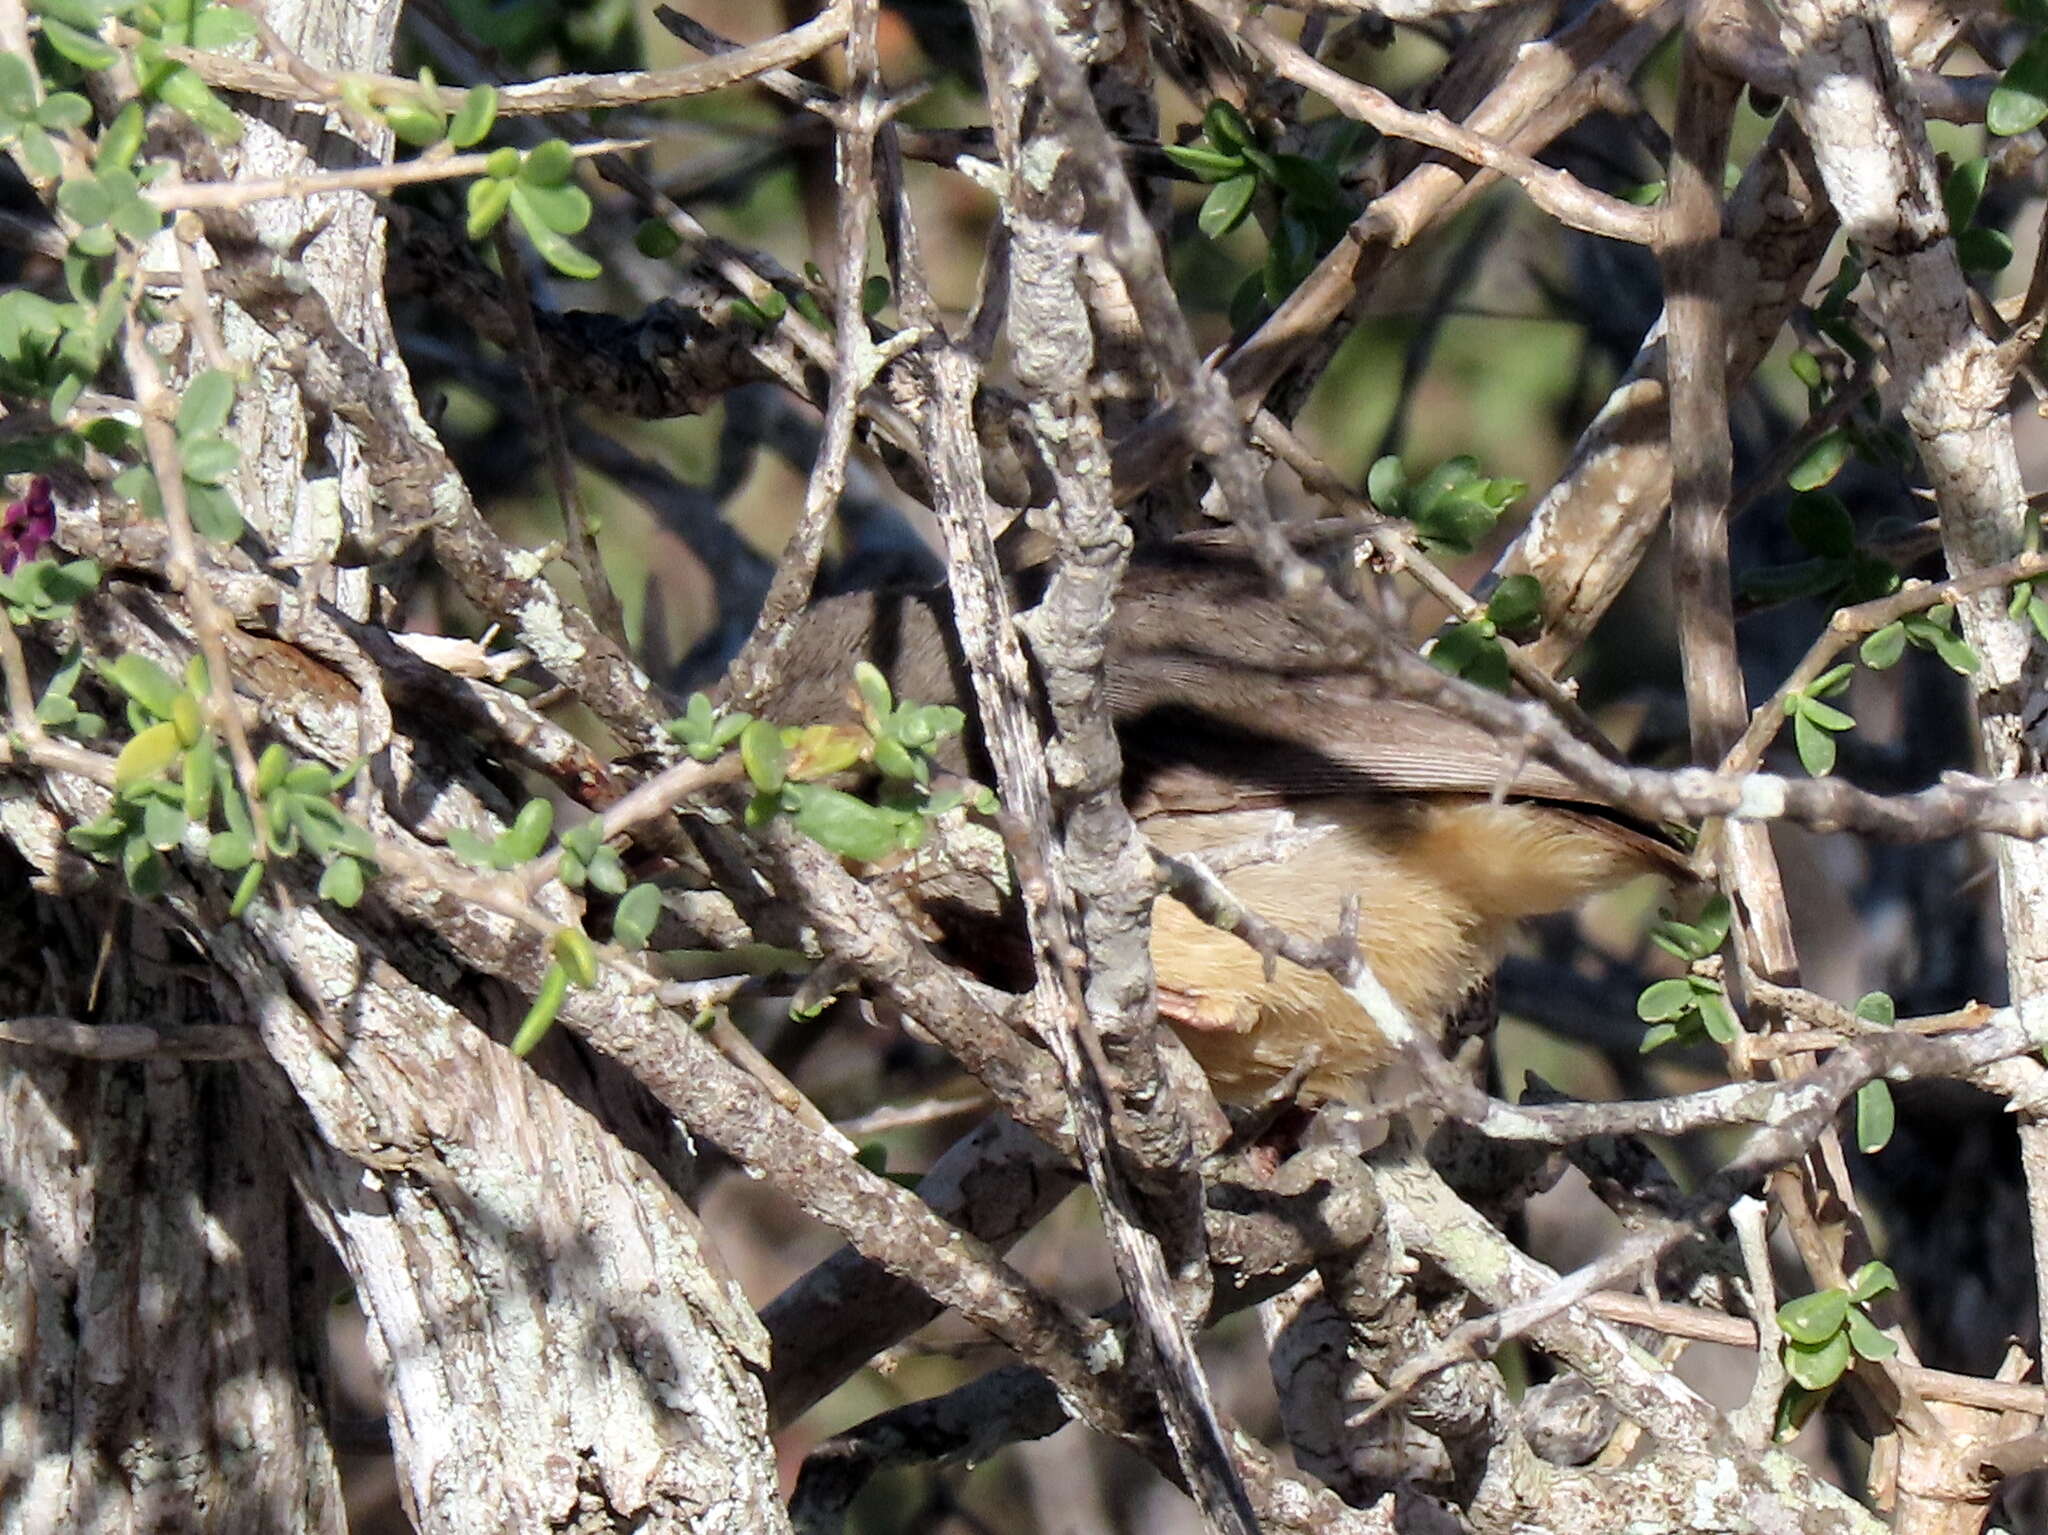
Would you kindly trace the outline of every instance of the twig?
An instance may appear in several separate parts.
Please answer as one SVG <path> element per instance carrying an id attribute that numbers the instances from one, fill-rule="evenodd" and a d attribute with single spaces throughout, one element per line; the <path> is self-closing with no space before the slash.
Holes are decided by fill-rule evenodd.
<path id="1" fill-rule="evenodd" d="M 1656 214 L 1590 188 L 1576 178 L 1433 112 L 1417 112 L 1404 108 L 1383 93 L 1330 70 L 1244 11 L 1234 0 L 1196 0 L 1199 6 L 1262 56 L 1282 77 L 1314 90 L 1348 114 L 1383 133 L 1438 149 L 1514 181 L 1538 207 L 1569 227 L 1608 238 L 1646 246 L 1656 241 Z"/>
<path id="2" fill-rule="evenodd" d="M 562 75 L 501 88 L 498 111 L 509 115 L 558 113 L 677 100 L 722 90 L 770 70 L 786 68 L 839 43 L 846 35 L 848 6 L 840 0 L 803 25 L 769 39 L 711 59 L 663 70 L 636 70 L 604 75 Z M 326 105 L 342 103 L 340 76 L 266 68 L 210 51 L 171 46 L 164 49 L 166 56 L 191 68 L 210 84 L 273 100 Z M 360 76 L 375 99 L 417 99 L 423 90 L 417 81 L 391 76 Z M 437 87 L 436 103 L 445 112 L 458 111 L 465 93 L 457 87 Z"/>
<path id="3" fill-rule="evenodd" d="M 486 153 L 426 155 L 394 164 L 256 180 L 228 182 L 192 182 L 175 180 L 143 189 L 141 195 L 161 210 L 239 211 L 260 202 L 282 199 L 301 200 L 325 194 L 352 191 L 385 192 L 398 187 L 484 174 L 489 157 Z M 608 156 L 644 147 L 647 141 L 602 139 L 572 145 L 573 153 L 580 158 Z"/>

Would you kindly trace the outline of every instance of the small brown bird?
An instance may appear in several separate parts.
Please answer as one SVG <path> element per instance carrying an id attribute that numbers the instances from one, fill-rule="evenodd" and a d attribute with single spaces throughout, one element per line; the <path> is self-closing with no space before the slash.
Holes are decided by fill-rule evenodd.
<path id="1" fill-rule="evenodd" d="M 1653 871 L 1681 872 L 1684 858 L 1670 841 L 1606 807 L 1580 786 L 1430 705 L 1384 696 L 1368 675 L 1330 670 L 1323 648 L 1248 565 L 1207 556 L 1148 558 L 1132 564 L 1118 602 L 1104 685 L 1126 758 L 1125 796 L 1143 832 L 1162 852 L 1201 856 L 1249 910 L 1314 942 L 1336 932 L 1347 896 L 1359 898 L 1359 945 L 1374 974 L 1419 1027 L 1435 1030 L 1493 973 L 1515 924 Z M 1335 1096 L 1389 1062 L 1395 1052 L 1372 1019 L 1331 976 L 1281 960 L 1269 979 L 1262 955 L 1167 897 L 1154 910 L 1152 948 L 1161 1007 L 1227 1102 L 1248 1100 L 1287 1074 L 1312 1046 L 1320 1063 L 1305 1085 L 1312 1095 Z M 863 656 L 888 675 L 899 699 L 974 707 L 943 593 L 855 595 L 818 604 L 804 618 L 784 668 L 785 684 L 760 712 L 786 724 L 849 719 L 848 669 Z M 942 879 L 920 886 L 922 907 L 945 933 L 963 935 L 970 910 L 986 922 L 989 903 Z M 978 965 L 996 951 L 983 924 L 953 947 Z M 958 766 L 987 781 L 987 765 L 971 729 Z"/>

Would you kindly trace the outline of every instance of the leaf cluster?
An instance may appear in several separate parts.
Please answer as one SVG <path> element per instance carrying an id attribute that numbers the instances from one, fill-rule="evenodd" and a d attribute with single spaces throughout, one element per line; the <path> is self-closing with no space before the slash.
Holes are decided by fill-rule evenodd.
<path id="1" fill-rule="evenodd" d="M 244 524 L 239 508 L 227 484 L 239 468 L 240 448 L 222 433 L 234 409 L 237 383 L 233 375 L 221 369 L 208 369 L 194 376 L 182 394 L 174 422 L 186 510 L 194 531 L 206 538 L 230 544 L 241 536 Z M 164 510 L 163 491 L 154 466 L 144 460 L 129 467 L 113 482 L 116 492 L 139 505 L 148 516 L 162 518 Z"/>
<path id="2" fill-rule="evenodd" d="M 1725 944 L 1733 916 L 1726 896 L 1715 895 L 1691 924 L 1666 917 L 1651 930 L 1652 941 L 1690 967 L 1687 974 L 1654 982 L 1638 996 L 1638 1016 L 1650 1025 L 1638 1047 L 1643 1054 L 1673 1042 L 1692 1043 L 1704 1038 L 1725 1046 L 1735 1041 L 1741 1029 L 1720 979 L 1705 972 L 1705 963 Z"/>
<path id="3" fill-rule="evenodd" d="M 1406 468 L 1398 456 L 1388 455 L 1374 462 L 1367 474 L 1367 492 L 1374 505 L 1381 513 L 1411 521 L 1426 546 L 1458 555 L 1470 554 L 1494 528 L 1507 508 L 1528 491 L 1526 483 L 1514 479 L 1485 477 L 1476 458 L 1462 455 L 1442 462 L 1418 483 L 1411 485 Z"/>
<path id="4" fill-rule="evenodd" d="M 1519 641 L 1533 638 L 1539 627 L 1544 604 L 1540 582 L 1532 574 L 1520 573 L 1504 578 L 1494 590 L 1481 616 L 1452 625 L 1431 647 L 1428 658 L 1441 669 L 1498 692 L 1508 691 L 1510 672 L 1502 637 Z"/>
<path id="5" fill-rule="evenodd" d="M 1260 208 L 1269 233 L 1267 253 L 1259 271 L 1245 278 L 1230 306 L 1233 325 L 1243 325 L 1280 302 L 1299 285 L 1348 229 L 1352 216 L 1340 169 L 1357 144 L 1357 125 L 1346 120 L 1346 131 L 1332 138 L 1316 156 L 1277 151 L 1235 105 L 1218 98 L 1205 109 L 1199 137 L 1192 143 L 1165 147 L 1165 154 L 1177 167 L 1212 186 L 1197 215 L 1197 228 L 1212 240 L 1226 239 Z"/>
<path id="6" fill-rule="evenodd" d="M 1858 1269 L 1846 1287 L 1829 1288 L 1789 1300 L 1778 1309 L 1777 1322 L 1784 1336 L 1783 1361 L 1793 1383 L 1778 1406 L 1777 1437 L 1782 1441 L 1791 1437 L 1848 1370 L 1854 1358 L 1877 1361 L 1895 1357 L 1899 1345 L 1878 1328 L 1863 1308 L 1898 1285 L 1895 1275 L 1886 1264 L 1873 1260 Z"/>

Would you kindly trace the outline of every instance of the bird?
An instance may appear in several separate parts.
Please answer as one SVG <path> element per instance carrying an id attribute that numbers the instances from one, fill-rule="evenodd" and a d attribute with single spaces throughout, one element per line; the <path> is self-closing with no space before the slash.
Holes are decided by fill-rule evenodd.
<path id="1" fill-rule="evenodd" d="M 1124 795 L 1139 830 L 1160 853 L 1203 859 L 1245 909 L 1314 944 L 1332 936 L 1355 898 L 1357 943 L 1370 970 L 1415 1026 L 1436 1035 L 1491 978 L 1519 921 L 1559 911 L 1646 874 L 1685 877 L 1686 855 L 1671 831 L 1633 819 L 1575 781 L 1430 703 L 1391 695 L 1368 673 L 1333 666 L 1326 647 L 1246 559 L 1166 548 L 1145 552 L 1129 565 L 1112 617 L 1101 684 L 1125 760 Z M 1159 1006 L 1227 1105 L 1252 1103 L 1292 1076 L 1306 1101 L 1354 1096 L 1399 1055 L 1380 1022 L 1330 973 L 1266 955 L 1166 894 L 1153 907 L 1151 946 Z M 778 683 L 756 712 L 781 724 L 845 723 L 857 709 L 847 678 L 856 657 L 876 665 L 901 700 L 960 706 L 970 723 L 947 767 L 988 782 L 969 679 L 944 590 L 865 592 L 814 603 L 796 622 Z M 1000 894 L 963 880 L 925 874 L 908 887 L 941 944 L 992 979 L 1020 981 L 1021 935 Z M 1017 578 L 1020 606 L 1036 599 L 1030 573 Z"/>

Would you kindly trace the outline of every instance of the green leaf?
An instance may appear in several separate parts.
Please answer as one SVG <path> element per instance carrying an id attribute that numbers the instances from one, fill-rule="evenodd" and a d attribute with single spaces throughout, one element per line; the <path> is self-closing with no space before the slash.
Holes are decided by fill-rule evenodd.
<path id="1" fill-rule="evenodd" d="M 1851 1362 L 1851 1348 L 1847 1335 L 1844 1330 L 1815 1345 L 1788 1342 L 1785 1351 L 1785 1364 L 1788 1375 L 1799 1385 L 1809 1390 L 1823 1390 L 1838 1381 Z"/>
<path id="2" fill-rule="evenodd" d="M 515 866 L 536 857 L 545 845 L 554 822 L 554 807 L 551 801 L 537 796 L 522 807 L 511 826 L 497 840 L 495 853 L 506 861 L 505 867 Z"/>
<path id="3" fill-rule="evenodd" d="M 84 127 L 92 118 L 92 108 L 86 98 L 73 92 L 55 92 L 49 96 L 35 109 L 34 118 L 37 125 L 54 132 L 62 132 Z"/>
<path id="4" fill-rule="evenodd" d="M 1852 1010 L 1855 1016 L 1884 1028 L 1894 1027 L 1896 1020 L 1896 1007 L 1893 999 L 1886 993 L 1880 991 L 1866 994 L 1857 1001 Z"/>
<path id="5" fill-rule="evenodd" d="M 754 720 L 742 733 L 740 739 L 742 761 L 751 783 L 762 794 L 773 794 L 784 786 L 787 767 L 787 751 L 783 741 L 781 728 L 766 720 Z"/>
<path id="6" fill-rule="evenodd" d="M 598 962 L 595 950 L 588 936 L 579 927 L 565 926 L 558 929 L 553 938 L 552 947 L 556 962 L 564 969 L 574 984 L 587 987 L 595 983 L 598 975 Z"/>
<path id="7" fill-rule="evenodd" d="M 1977 654 L 1969 644 L 1959 636 L 1944 630 L 1936 633 L 1931 639 L 1931 647 L 1940 658 L 1953 671 L 1961 675 L 1973 675 L 1979 668 L 1980 662 Z"/>
<path id="8" fill-rule="evenodd" d="M 872 274 L 865 279 L 862 286 L 861 307 L 863 315 L 872 318 L 891 302 L 891 288 L 888 278 L 880 274 Z"/>
<path id="9" fill-rule="evenodd" d="M 2010 265 L 2015 255 L 2014 241 L 2004 231 L 1983 226 L 1972 226 L 1956 234 L 1955 241 L 1958 260 L 1965 272 L 1979 275 L 2000 272 Z"/>
<path id="10" fill-rule="evenodd" d="M 1695 994 L 1688 978 L 1678 977 L 1658 981 L 1646 988 L 1638 997 L 1637 1010 L 1639 1018 L 1646 1022 L 1667 1022 L 1683 1016 L 1695 1009 Z"/>
<path id="11" fill-rule="evenodd" d="M 529 187 L 553 187 L 565 183 L 573 173 L 575 161 L 573 149 L 567 142 L 557 138 L 545 141 L 527 152 L 520 165 L 517 179 Z"/>
<path id="12" fill-rule="evenodd" d="M 837 855 L 859 862 L 875 862 L 898 850 L 903 823 L 898 815 L 839 790 L 819 784 L 788 785 L 785 797 L 793 800 L 794 818 L 797 829 Z"/>
<path id="13" fill-rule="evenodd" d="M 182 773 L 183 804 L 186 815 L 193 821 L 204 824 L 209 820 L 218 768 L 218 753 L 211 735 L 203 735 L 186 753 Z"/>
<path id="14" fill-rule="evenodd" d="M 131 169 L 142 144 L 145 125 L 142 103 L 130 100 L 102 130 L 95 151 L 95 167 L 99 169 Z"/>
<path id="15" fill-rule="evenodd" d="M 2029 131 L 2048 117 L 2048 33 L 2035 38 L 2008 69 L 1991 95 L 1987 108 L 1986 127 L 1994 135 L 2006 137 Z"/>
<path id="16" fill-rule="evenodd" d="M 588 225 L 592 210 L 591 200 L 581 187 L 569 182 L 552 186 L 538 186 L 513 183 L 485 182 L 487 186 L 506 186 L 508 200 L 516 193 L 517 199 L 551 230 L 562 235 L 575 235 Z"/>
<path id="17" fill-rule="evenodd" d="M 125 844 L 122 857 L 124 875 L 132 893 L 142 899 L 151 899 L 161 894 L 168 884 L 169 870 L 167 863 L 145 836 L 137 834 Z"/>
<path id="18" fill-rule="evenodd" d="M 1203 116 L 1203 133 L 1211 144 L 1224 151 L 1238 151 L 1257 147 L 1256 137 L 1250 125 L 1236 106 L 1221 98 L 1211 101 Z"/>
<path id="19" fill-rule="evenodd" d="M 417 100 L 389 104 L 383 108 L 382 115 L 396 137 L 405 145 L 422 148 L 438 143 L 446 132 L 447 118 L 438 108 Z"/>
<path id="20" fill-rule="evenodd" d="M 479 240 L 497 225 L 509 207 L 512 195 L 512 182 L 485 177 L 471 182 L 465 195 L 466 207 L 465 231 L 469 240 Z"/>
<path id="21" fill-rule="evenodd" d="M 1882 627 L 1866 637 L 1859 648 L 1859 657 L 1865 665 L 1877 670 L 1889 669 L 1903 657 L 1907 641 L 1905 628 L 1902 622 L 1893 622 Z"/>
<path id="22" fill-rule="evenodd" d="M 1457 624 L 1440 636 L 1429 652 L 1428 660 L 1441 669 L 1497 691 L 1506 691 L 1509 675 L 1505 656 L 1490 621 L 1478 620 Z"/>
<path id="23" fill-rule="evenodd" d="M 252 17 L 228 5 L 214 4 L 208 6 L 193 18 L 190 45 L 196 49 L 217 52 L 254 39 L 258 34 Z"/>
<path id="24" fill-rule="evenodd" d="M 1830 1288 L 1790 1300 L 1780 1307 L 1777 1316 L 1779 1326 L 1789 1340 L 1810 1346 L 1821 1344 L 1836 1335 L 1844 1326 L 1850 1307 L 1850 1296 L 1846 1290 Z"/>
<path id="25" fill-rule="evenodd" d="M 222 369 L 207 369 L 194 376 L 181 396 L 176 415 L 176 429 L 180 438 L 194 438 L 220 432 L 229 420 L 236 399 L 237 383 L 234 374 Z"/>
<path id="26" fill-rule="evenodd" d="M 1859 1304 L 1867 1304 L 1879 1296 L 1897 1289 L 1898 1285 L 1895 1273 L 1882 1261 L 1870 1260 L 1865 1263 L 1850 1277 L 1849 1292 L 1852 1299 Z"/>
<path id="27" fill-rule="evenodd" d="M 117 657 L 107 669 L 107 677 L 121 692 L 141 705 L 159 720 L 170 718 L 181 689 L 173 678 L 148 657 L 136 652 L 128 652 Z"/>
<path id="28" fill-rule="evenodd" d="M 1726 1046 L 1734 1043 L 1741 1033 L 1740 1024 L 1725 994 L 1716 983 L 1694 978 L 1697 1009 L 1706 1033 L 1715 1043 Z"/>
<path id="29" fill-rule="evenodd" d="M 509 1047 L 515 1056 L 524 1057 L 535 1048 L 555 1021 L 569 986 L 569 975 L 559 962 L 550 965 L 545 972 L 534 1000 Z"/>
<path id="30" fill-rule="evenodd" d="M 886 720 L 894 709 L 893 692 L 884 674 L 870 662 L 861 659 L 854 666 L 853 674 L 856 690 L 866 709 L 878 721 Z"/>
<path id="31" fill-rule="evenodd" d="M 273 742 L 265 748 L 258 760 L 255 789 L 259 796 L 266 796 L 282 785 L 292 764 L 291 754 L 282 743 Z"/>
<path id="32" fill-rule="evenodd" d="M 239 449 L 233 442 L 218 436 L 204 435 L 181 441 L 182 466 L 185 477 L 190 481 L 203 486 L 217 486 L 232 475 L 239 463 Z"/>
<path id="33" fill-rule="evenodd" d="M 1338 208 L 1342 200 L 1342 186 L 1337 174 L 1329 165 L 1300 155 L 1283 153 L 1271 157 L 1272 178 L 1292 199 L 1305 209 L 1322 211 Z"/>
<path id="34" fill-rule="evenodd" d="M 1857 1145 L 1867 1155 L 1883 1150 L 1891 1138 L 1895 1127 L 1895 1105 L 1888 1084 L 1882 1080 L 1873 1080 L 1864 1084 L 1857 1092 L 1855 1102 Z"/>
<path id="35" fill-rule="evenodd" d="M 260 888 L 266 867 L 260 862 L 253 862 L 245 868 L 229 907 L 229 918 L 239 918 L 245 912 Z"/>
<path id="36" fill-rule="evenodd" d="M 475 867 L 488 868 L 494 865 L 494 846 L 475 833 L 463 827 L 450 827 L 446 834 L 445 844 L 449 851 L 463 861 Z"/>
<path id="37" fill-rule="evenodd" d="M 1849 456 L 1851 445 L 1847 432 L 1837 428 L 1824 434 L 1809 447 L 1787 475 L 1787 482 L 1793 490 L 1801 492 L 1813 491 L 1827 484 L 1837 475 Z"/>
<path id="38" fill-rule="evenodd" d="M 190 824 L 183 809 L 181 800 L 176 802 L 153 798 L 145 805 L 142 824 L 144 835 L 150 845 L 159 850 L 168 850 L 180 845 Z"/>
<path id="39" fill-rule="evenodd" d="M 1855 721 L 1848 714 L 1820 700 L 1816 695 L 1816 689 L 1810 689 L 1798 697 L 1796 707 L 1798 717 L 1806 719 L 1819 728 L 1832 732 L 1841 732 L 1853 728 Z"/>
<path id="40" fill-rule="evenodd" d="M 1846 559 L 1855 552 L 1855 534 L 1853 522 L 1843 502 L 1832 494 L 1810 491 L 1794 497 L 1787 508 L 1788 527 L 1795 539 L 1808 553 L 1828 559 Z"/>
<path id="41" fill-rule="evenodd" d="M 324 868 L 317 892 L 320 897 L 346 909 L 354 908 L 360 902 L 365 891 L 365 876 L 363 866 L 356 858 L 344 854 L 335 858 Z"/>
<path id="42" fill-rule="evenodd" d="M 41 19 L 41 31 L 46 42 L 62 57 L 84 69 L 95 71 L 109 69 L 120 59 L 117 51 L 97 38 L 45 14 Z"/>
<path id="43" fill-rule="evenodd" d="M 510 180 L 518 175 L 523 159 L 519 151 L 512 146 L 506 145 L 490 151 L 485 161 L 485 174 L 495 179 Z"/>
<path id="44" fill-rule="evenodd" d="M 1846 1335 L 1849 1343 L 1856 1355 L 1867 1360 L 1883 1360 L 1895 1357 L 1899 1351 L 1897 1343 L 1883 1332 L 1859 1309 L 1852 1308 L 1847 1318 Z"/>
<path id="45" fill-rule="evenodd" d="M 607 845 L 599 847 L 595 855 L 588 862 L 586 873 L 590 885 L 602 893 L 613 896 L 620 896 L 627 890 L 629 882 L 617 850 Z"/>
<path id="46" fill-rule="evenodd" d="M 635 231 L 634 242 L 636 249 L 643 255 L 656 260 L 671 258 L 682 246 L 682 238 L 663 219 L 651 218 L 641 222 Z"/>
<path id="47" fill-rule="evenodd" d="M 1638 1046 L 1639 1054 L 1648 1054 L 1683 1037 L 1683 1032 L 1677 1025 L 1670 1023 L 1659 1023 L 1646 1030 Z"/>
<path id="48" fill-rule="evenodd" d="M 122 750 L 115 761 L 114 784 L 117 791 L 128 789 L 165 771 L 177 758 L 183 748 L 174 725 L 166 721 L 139 732 Z"/>
<path id="49" fill-rule="evenodd" d="M 1538 578 L 1525 572 L 1506 577 L 1497 587 L 1487 603 L 1487 614 L 1501 631 L 1519 639 L 1524 638 L 1539 624 L 1542 614 L 1543 591 Z"/>
<path id="50" fill-rule="evenodd" d="M 26 59 L 16 53 L 0 54 L 0 119 L 27 120 L 35 108 L 35 75 Z"/>
<path id="51" fill-rule="evenodd" d="M 875 768 L 887 778 L 912 782 L 918 777 L 919 761 L 898 739 L 883 737 L 873 741 L 872 758 Z"/>
<path id="52" fill-rule="evenodd" d="M 1974 159 L 1957 163 L 1949 173 L 1943 188 L 1943 199 L 1950 230 L 1959 233 L 1971 223 L 1986 187 L 1990 166 L 1988 157 L 1980 156 Z"/>
<path id="53" fill-rule="evenodd" d="M 455 148 L 468 148 L 480 142 L 489 132 L 495 119 L 498 103 L 498 91 L 491 84 L 478 84 L 467 92 L 448 129 L 448 140 Z"/>
<path id="54" fill-rule="evenodd" d="M 1817 778 L 1827 776 L 1833 771 L 1837 758 L 1837 748 L 1833 736 L 1818 726 L 1803 710 L 1794 716 L 1794 733 L 1796 750 L 1802 764 L 1811 776 Z"/>
<path id="55" fill-rule="evenodd" d="M 192 69 L 177 64 L 154 82 L 153 93 L 158 100 L 182 113 L 211 138 L 222 143 L 237 143 L 243 134 L 241 123 L 234 113 Z"/>
<path id="56" fill-rule="evenodd" d="M 587 819 L 561 835 L 560 842 L 563 850 L 588 863 L 595 857 L 603 841 L 602 824 L 596 817 Z"/>
<path id="57" fill-rule="evenodd" d="M 1489 504 L 1483 491 L 1467 488 L 1436 496 L 1424 503 L 1420 491 L 1411 501 L 1410 517 L 1426 542 L 1452 553 L 1469 554 L 1493 528 L 1499 517 L 1498 511 Z"/>
<path id="58" fill-rule="evenodd" d="M 1238 227 L 1249 212 L 1258 184 L 1256 176 L 1241 173 L 1219 184 L 1206 196 L 1197 216 L 1197 225 L 1201 232 L 1213 240 L 1220 240 Z"/>
<path id="59" fill-rule="evenodd" d="M 230 829 L 214 833 L 208 842 L 207 857 L 215 867 L 231 872 L 249 867 L 253 860 L 255 851 L 252 839 L 244 833 Z"/>
<path id="60" fill-rule="evenodd" d="M 563 275 L 577 280 L 591 280 L 603 274 L 601 265 L 555 230 L 528 200 L 529 187 L 520 182 L 513 182 L 510 197 L 511 212 L 536 250 L 548 264 Z"/>
<path id="61" fill-rule="evenodd" d="M 214 543 L 231 544 L 239 540 L 244 529 L 243 519 L 231 494 L 221 487 L 187 482 L 186 491 L 188 518 L 195 532 Z"/>
<path id="62" fill-rule="evenodd" d="M 645 947 L 661 915 L 662 904 L 658 887 L 643 883 L 632 886 L 620 900 L 613 914 L 612 929 L 614 940 L 630 951 Z"/>
<path id="63" fill-rule="evenodd" d="M 1164 153 L 1172 162 L 1196 176 L 1201 181 L 1213 183 L 1222 181 L 1243 171 L 1246 163 L 1241 155 L 1197 146 L 1164 146 Z"/>

